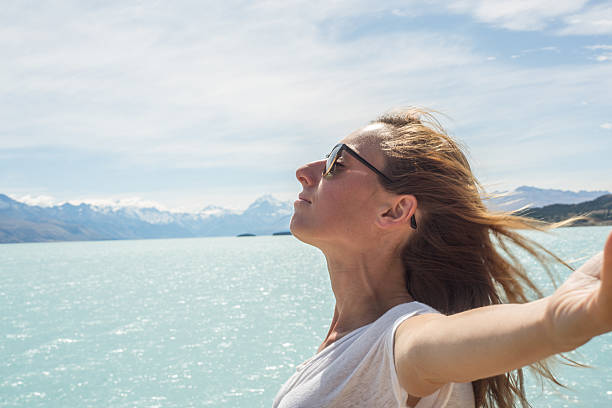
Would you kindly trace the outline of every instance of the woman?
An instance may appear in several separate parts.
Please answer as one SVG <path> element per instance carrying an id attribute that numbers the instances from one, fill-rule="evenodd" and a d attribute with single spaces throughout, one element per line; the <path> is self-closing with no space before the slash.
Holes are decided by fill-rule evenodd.
<path id="1" fill-rule="evenodd" d="M 291 223 L 291 232 L 299 239 L 319 248 L 325 255 L 336 303 L 330 329 L 315 356 L 300 365 L 275 398 L 274 407 L 513 407 L 519 402 L 527 407 L 521 367 L 531 364 L 541 375 L 554 380 L 543 359 L 576 348 L 595 336 L 612 330 L 612 235 L 608 238 L 603 255 L 598 254 L 577 271 L 552 295 L 529 303 L 526 291 L 540 295 L 507 244 L 516 244 L 538 258 L 545 265 L 557 257 L 517 233 L 516 229 L 546 229 L 540 222 L 507 214 L 491 213 L 482 205 L 480 188 L 462 151 L 428 112 L 410 108 L 384 116 L 343 139 L 326 159 L 301 166 L 295 174 L 303 187 Z"/>

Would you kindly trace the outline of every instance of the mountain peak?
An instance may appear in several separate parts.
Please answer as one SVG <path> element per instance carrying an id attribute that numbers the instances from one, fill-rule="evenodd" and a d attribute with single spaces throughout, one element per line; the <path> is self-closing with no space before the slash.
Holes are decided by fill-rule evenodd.
<path id="1" fill-rule="evenodd" d="M 276 204 L 282 202 L 270 194 L 265 194 L 256 199 L 251 205 L 256 204 L 264 203 L 266 202 Z"/>
<path id="2" fill-rule="evenodd" d="M 215 210 L 223 210 L 224 208 L 220 206 L 216 205 L 207 205 L 206 207 L 202 208 L 201 212 L 202 211 L 206 211 Z"/>
<path id="3" fill-rule="evenodd" d="M 291 214 L 293 210 L 293 206 L 289 201 L 283 202 L 269 194 L 265 194 L 257 199 L 245 210 L 243 214 L 256 217 L 287 216 Z"/>
<path id="4" fill-rule="evenodd" d="M 198 213 L 198 215 L 202 217 L 206 217 L 215 216 L 220 217 L 225 215 L 234 214 L 236 213 L 236 211 L 230 210 L 217 205 L 209 205 L 201 209 Z"/>

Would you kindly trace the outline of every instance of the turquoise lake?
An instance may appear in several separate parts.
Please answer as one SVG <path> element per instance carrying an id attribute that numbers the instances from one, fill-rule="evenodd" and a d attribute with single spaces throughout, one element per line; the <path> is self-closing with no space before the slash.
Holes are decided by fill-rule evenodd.
<path id="1" fill-rule="evenodd" d="M 264 237 L 46 243 L 0 245 L 0 407 L 268 407 L 280 386 L 302 361 L 313 355 L 326 333 L 334 307 L 323 254 L 290 236 Z M 545 384 L 543 389 L 532 377 L 527 384 L 533 407 L 612 407 L 612 335 L 608 334 L 592 340 L 569 356 L 592 367 L 588 368 L 558 367 L 556 371 L 567 389 Z M 559 230 L 551 234 L 529 234 L 576 267 L 601 249 L 611 227 L 579 227 Z M 547 294 L 553 290 L 548 278 L 534 262 L 525 260 L 532 277 Z M 554 271 L 560 280 L 569 272 L 560 268 Z"/>

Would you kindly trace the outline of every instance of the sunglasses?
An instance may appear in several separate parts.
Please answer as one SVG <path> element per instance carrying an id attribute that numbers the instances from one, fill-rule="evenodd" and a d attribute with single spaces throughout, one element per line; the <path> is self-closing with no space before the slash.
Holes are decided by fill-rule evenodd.
<path id="1" fill-rule="evenodd" d="M 344 150 L 345 151 L 352 155 L 355 158 L 367 167 L 387 181 L 391 183 L 391 179 L 385 175 L 356 152 L 344 143 L 340 143 L 335 146 L 330 153 L 326 155 L 326 159 L 325 167 L 322 174 L 323 177 L 328 177 L 332 175 L 338 160 Z M 413 214 L 410 220 L 411 226 L 414 230 L 417 228 L 416 220 L 414 214 Z"/>
<path id="2" fill-rule="evenodd" d="M 346 151 L 358 160 L 377 174 L 389 182 L 391 182 L 391 180 L 362 157 L 356 152 L 344 143 L 336 145 L 329 154 L 326 155 L 327 160 L 326 161 L 325 168 L 322 175 L 326 177 L 332 174 L 335 168 L 337 161 L 341 156 L 342 151 Z"/>

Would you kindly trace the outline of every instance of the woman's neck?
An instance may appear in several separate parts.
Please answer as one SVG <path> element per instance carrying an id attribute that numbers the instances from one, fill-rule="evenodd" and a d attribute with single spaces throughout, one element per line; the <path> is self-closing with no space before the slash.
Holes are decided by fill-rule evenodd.
<path id="1" fill-rule="evenodd" d="M 336 301 L 334 313 L 329 331 L 319 350 L 321 350 L 350 332 L 374 321 L 394 306 L 414 300 L 406 289 L 403 265 L 399 256 L 381 251 L 368 251 L 367 255 L 363 252 L 336 254 L 326 254 L 327 263 L 332 287 Z"/>

